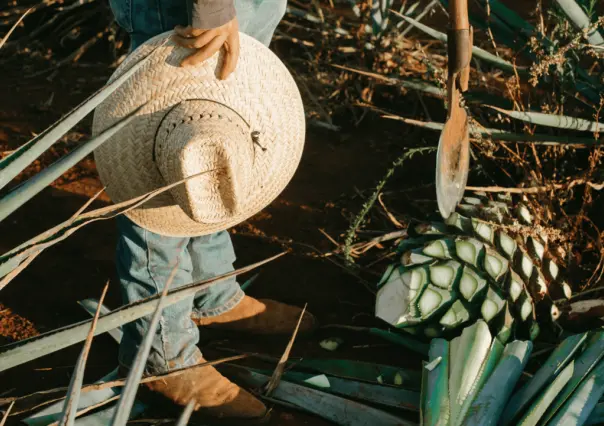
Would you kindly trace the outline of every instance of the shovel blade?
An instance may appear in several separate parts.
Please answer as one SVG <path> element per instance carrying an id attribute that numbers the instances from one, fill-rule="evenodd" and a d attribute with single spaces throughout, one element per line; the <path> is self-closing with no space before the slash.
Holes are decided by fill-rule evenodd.
<path id="1" fill-rule="evenodd" d="M 446 122 L 441 134 L 437 151 L 436 178 L 436 191 L 438 207 L 442 216 L 445 220 L 454 212 L 464 193 L 468 177 L 469 163 L 469 139 L 468 120 L 466 111 L 456 103 L 452 103 L 449 118 Z"/>

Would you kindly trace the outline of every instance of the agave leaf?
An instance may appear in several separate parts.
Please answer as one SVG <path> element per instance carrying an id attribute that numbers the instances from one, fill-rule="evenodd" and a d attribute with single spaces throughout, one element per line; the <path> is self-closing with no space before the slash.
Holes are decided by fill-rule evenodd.
<path id="1" fill-rule="evenodd" d="M 512 64 L 476 46 L 472 46 L 472 54 L 477 57 L 485 61 L 495 65 L 502 69 L 512 73 L 516 70 L 521 74 L 526 72 L 526 68 L 518 66 L 516 67 Z M 444 43 L 447 43 L 447 35 L 441 32 L 437 31 L 426 25 L 421 23 L 410 17 L 400 14 L 395 11 L 392 12 L 425 33 L 434 38 Z"/>
<path id="2" fill-rule="evenodd" d="M 299 385 L 282 380 L 279 385 L 274 391 L 272 396 L 276 401 L 280 401 L 304 411 L 314 414 L 338 425 L 361 426 L 372 426 L 377 424 L 385 426 L 392 425 L 402 426 L 406 425 L 410 426 L 414 424 L 378 409 L 315 389 Z M 227 375 L 235 377 L 248 386 L 258 388 L 263 386 L 271 377 L 239 367 L 235 367 L 230 372 L 224 371 Z"/>
<path id="3" fill-rule="evenodd" d="M 0 371 L 4 371 L 85 340 L 91 321 L 83 321 L 24 340 L 7 345 L 0 348 Z M 152 314 L 159 296 L 156 295 L 129 305 L 123 306 L 100 318 L 95 331 L 95 336 L 142 317 Z M 281 253 L 270 258 L 225 274 L 206 280 L 180 287 L 170 292 L 165 299 L 165 305 L 169 306 L 208 288 L 225 279 L 234 276 L 250 271 L 281 256 L 286 253 Z"/>
<path id="4" fill-rule="evenodd" d="M 550 408 L 547 414 L 544 418 L 544 422 L 548 423 L 554 415 L 559 412 L 560 408 L 570 399 L 574 399 L 580 391 L 577 390 L 585 381 L 587 377 L 601 361 L 604 357 L 604 331 L 600 331 L 591 336 L 584 351 L 576 358 L 575 370 L 573 375 L 569 382 Z M 579 404 L 576 400 L 573 404 Z M 575 411 L 573 414 L 577 414 Z"/>
<path id="5" fill-rule="evenodd" d="M 78 411 L 95 406 L 116 396 L 121 393 L 121 387 L 113 387 L 96 390 L 87 391 L 81 396 L 77 407 Z M 47 426 L 54 423 L 60 419 L 63 407 L 63 400 L 47 407 L 22 421 L 29 426 Z M 105 426 L 110 424 L 115 410 L 115 406 L 113 406 L 78 419 L 74 422 L 78 426 Z M 118 371 L 117 368 L 96 382 L 98 384 L 112 382 L 118 379 Z M 141 402 L 137 401 L 131 413 L 131 419 L 141 414 L 147 409 L 147 406 Z"/>
<path id="6" fill-rule="evenodd" d="M 485 106 L 495 110 L 512 118 L 538 125 L 581 131 L 600 132 L 604 130 L 604 124 L 570 116 L 558 115 L 529 111 L 519 111 L 505 110 L 494 106 L 486 105 Z"/>
<path id="7" fill-rule="evenodd" d="M 408 390 L 402 387 L 387 385 L 365 383 L 328 375 L 320 375 L 320 381 L 312 381 L 318 377 L 315 373 L 309 373 L 293 371 L 289 371 L 283 374 L 283 380 L 293 383 L 314 388 L 332 394 L 347 397 L 364 402 L 385 406 L 391 408 L 415 411 L 419 411 L 419 407 L 420 397 L 418 392 Z M 251 371 L 266 374 L 267 372 L 261 370 L 251 369 Z"/>
<path id="8" fill-rule="evenodd" d="M 600 142 L 594 138 L 582 138 L 571 136 L 565 136 L 538 134 L 531 135 L 527 134 L 514 133 L 499 129 L 493 128 L 484 128 L 476 126 L 471 132 L 473 134 L 479 134 L 484 137 L 489 137 L 494 140 L 509 142 L 523 142 L 532 143 L 536 145 L 554 146 L 563 145 L 572 145 L 576 148 L 592 146 Z M 426 122 L 393 115 L 384 115 L 383 118 L 396 120 L 405 122 L 407 124 L 441 132 L 444 127 L 444 123 L 434 122 Z"/>
<path id="9" fill-rule="evenodd" d="M 110 313 L 112 311 L 104 305 L 100 304 L 96 299 L 89 298 L 78 302 L 89 314 L 93 315 L 99 307 L 100 309 L 100 313 L 104 316 Z M 123 336 L 123 332 L 120 326 L 107 332 L 119 345 Z"/>
<path id="10" fill-rule="evenodd" d="M 188 180 L 193 179 L 207 172 L 203 172 L 188 177 L 182 180 L 142 195 L 133 199 L 98 209 L 85 213 L 78 212 L 75 216 L 56 226 L 36 236 L 24 243 L 4 254 L 0 256 L 0 279 L 0 290 L 6 286 L 16 274 L 12 271 L 17 271 L 29 262 L 45 249 L 63 240 L 84 226 L 98 220 L 104 220 L 113 218 L 143 204 L 158 195 Z"/>
<path id="11" fill-rule="evenodd" d="M 604 402 L 599 402 L 596 406 L 590 415 L 586 423 L 585 424 L 589 426 L 595 425 L 599 425 L 604 424 Z"/>
<path id="12" fill-rule="evenodd" d="M 506 345 L 501 358 L 499 362 L 480 390 L 478 394 L 468 410 L 468 415 L 463 423 L 468 426 L 496 426 L 508 400 L 525 367 L 532 349 L 532 342 L 528 341 L 514 341 Z"/>
<path id="13" fill-rule="evenodd" d="M 556 0 L 556 2 L 576 28 L 583 30 L 587 29 L 591 24 L 589 17 L 585 13 L 579 4 L 573 0 Z M 604 39 L 598 31 L 595 27 L 587 36 L 589 43 L 597 46 L 604 45 Z"/>
<path id="14" fill-rule="evenodd" d="M 108 290 L 108 282 L 104 288 L 100 300 L 99 305 L 95 313 L 83 348 L 78 359 L 68 388 L 67 397 L 65 401 L 62 416 L 59 422 L 59 426 L 69 426 L 73 425 L 76 417 L 80 395 L 80 391 L 83 383 L 84 373 L 86 363 L 94 335 L 95 330 L 101 310 L 100 308 Z"/>
<path id="15" fill-rule="evenodd" d="M 422 355 L 427 355 L 429 351 L 429 345 L 421 342 L 414 338 L 398 333 L 388 331 L 376 328 L 370 328 L 370 334 L 377 336 L 386 340 L 390 342 L 404 347 Z"/>
<path id="16" fill-rule="evenodd" d="M 17 149 L 13 151 L 8 155 L 0 160 L 0 172 L 10 163 L 15 160 L 19 157 L 31 147 L 36 140 L 31 140 L 26 143 L 22 145 Z"/>
<path id="17" fill-rule="evenodd" d="M 425 384 L 422 388 L 421 415 L 421 424 L 425 426 L 447 425 L 450 417 L 449 386 L 450 363 L 449 348 L 449 342 L 443 339 L 433 339 L 431 343 L 429 356 L 430 364 L 437 363 L 429 369 L 424 366 Z"/>
<path id="18" fill-rule="evenodd" d="M 491 29 L 491 31 L 494 35 L 496 40 L 502 41 L 507 46 L 518 49 L 523 46 L 517 41 L 518 35 L 511 30 L 507 25 L 493 14 L 490 15 L 490 22 L 486 20 L 484 16 L 475 16 L 471 14 L 469 16 L 471 25 L 475 28 L 479 28 L 486 31 L 486 30 Z M 448 10 L 448 0 L 440 0 L 444 7 Z"/>
<path id="19" fill-rule="evenodd" d="M 534 27 L 529 23 L 523 19 L 516 13 L 497 0 L 489 0 L 489 4 L 493 12 L 514 31 L 522 31 L 528 35 L 534 33 Z"/>
<path id="20" fill-rule="evenodd" d="M 63 136 L 89 113 L 107 98 L 135 73 L 144 66 L 155 50 L 153 50 L 143 59 L 121 75 L 120 77 L 109 83 L 70 112 L 63 118 L 54 124 L 33 140 L 26 151 L 21 152 L 19 156 L 15 158 L 2 167 L 2 173 L 0 173 L 0 189 L 4 188 L 7 184 L 27 167 Z"/>
<path id="21" fill-rule="evenodd" d="M 158 326 L 161 318 L 163 310 L 166 305 L 166 297 L 174 277 L 176 275 L 178 263 L 173 269 L 165 284 L 163 291 L 157 303 L 156 307 L 149 325 L 127 377 L 125 386 L 122 391 L 112 422 L 112 426 L 125 426 L 128 422 L 131 411 L 134 405 L 136 395 L 141 380 L 145 370 L 146 364 L 156 332 Z"/>
<path id="22" fill-rule="evenodd" d="M 191 400 L 187 405 L 183 411 L 176 425 L 177 426 L 185 426 L 187 425 L 195 407 L 195 401 Z"/>
<path id="23" fill-rule="evenodd" d="M 421 373 L 413 370 L 403 369 L 392 366 L 366 362 L 343 359 L 315 359 L 309 358 L 295 363 L 294 367 L 297 369 L 306 369 L 316 372 L 351 380 L 392 385 L 403 386 L 407 389 L 419 390 L 418 384 L 421 379 Z"/>
<path id="24" fill-rule="evenodd" d="M 61 176 L 64 173 L 113 136 L 132 121 L 136 116 L 137 109 L 125 118 L 90 140 L 80 145 L 73 151 L 16 188 L 0 200 L 0 221 L 3 220 L 46 187 Z"/>
<path id="25" fill-rule="evenodd" d="M 575 360 L 571 360 L 549 386 L 538 396 L 536 400 L 526 412 L 522 418 L 517 424 L 520 426 L 536 426 L 540 421 L 550 405 L 570 380 L 574 372 L 575 364 Z"/>
<path id="26" fill-rule="evenodd" d="M 504 425 L 511 424 L 540 394 L 542 395 L 545 388 L 555 380 L 555 379 L 574 357 L 581 347 L 587 338 L 588 333 L 583 333 L 568 337 L 556 348 L 547 360 L 529 381 L 519 390 L 515 393 L 509 401 L 503 413 L 501 421 Z"/>
<path id="27" fill-rule="evenodd" d="M 454 350 L 451 354 L 451 367 L 449 387 L 449 391 L 451 402 L 451 412 L 450 425 L 462 424 L 464 416 L 475 394 L 477 385 L 482 381 L 483 365 L 488 365 L 489 370 L 491 364 L 488 360 L 493 342 L 488 326 L 484 321 L 480 320 L 474 324 L 464 329 L 462 335 L 452 340 L 457 341 Z M 500 356 L 502 349 L 493 348 L 496 358 Z"/>
<path id="28" fill-rule="evenodd" d="M 590 418 L 604 392 L 604 362 L 600 361 L 596 368 L 590 373 L 580 385 L 558 413 L 548 424 L 552 426 L 576 426 L 585 424 Z"/>
<path id="29" fill-rule="evenodd" d="M 473 379 L 467 395 L 464 402 L 461 407 L 460 413 L 456 425 L 465 425 L 468 412 L 479 391 L 481 390 L 484 384 L 495 368 L 501 358 L 504 348 L 502 343 L 496 338 L 492 340 L 492 342 L 488 354 L 480 366 L 480 369 L 477 377 Z"/>

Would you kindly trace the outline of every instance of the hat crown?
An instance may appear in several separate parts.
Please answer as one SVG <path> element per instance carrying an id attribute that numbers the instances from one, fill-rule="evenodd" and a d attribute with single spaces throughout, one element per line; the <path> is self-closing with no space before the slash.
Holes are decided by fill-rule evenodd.
<path id="1" fill-rule="evenodd" d="M 172 196 L 187 215 L 196 222 L 209 224 L 227 221 L 241 213 L 249 196 L 249 186 L 254 160 L 254 152 L 250 129 L 245 121 L 229 108 L 216 102 L 205 100 L 188 100 L 180 103 L 168 113 L 158 130 L 155 140 L 155 162 L 166 184 L 170 184 L 187 179 L 183 184 L 178 185 L 171 189 Z"/>

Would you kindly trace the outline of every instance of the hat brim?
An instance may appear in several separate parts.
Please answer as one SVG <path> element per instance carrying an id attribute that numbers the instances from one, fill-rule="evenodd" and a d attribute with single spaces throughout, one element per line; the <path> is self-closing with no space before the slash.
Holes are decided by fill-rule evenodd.
<path id="1" fill-rule="evenodd" d="M 240 55 L 236 71 L 225 81 L 217 79 L 222 62 L 222 52 L 194 67 L 178 67 L 179 62 L 192 52 L 188 49 L 178 47 L 169 39 L 171 31 L 152 38 L 129 55 L 112 76 L 110 82 L 120 76 L 134 64 L 151 54 L 146 63 L 97 108 L 94 115 L 93 134 L 98 134 L 141 107 L 132 122 L 95 151 L 95 159 L 100 177 L 112 201 L 117 203 L 137 197 L 166 186 L 153 158 L 153 149 L 157 129 L 165 116 L 174 106 L 186 100 L 201 99 L 219 102 L 238 112 L 254 131 L 260 132 L 263 153 L 254 159 L 250 192 L 246 206 L 235 216 L 220 223 L 199 223 L 190 218 L 179 206 L 169 192 L 162 193 L 125 214 L 136 224 L 155 233 L 168 236 L 196 236 L 209 234 L 232 227 L 259 212 L 268 205 L 282 192 L 293 176 L 301 159 L 305 136 L 305 121 L 304 110 L 299 90 L 287 68 L 268 48 L 247 35 L 240 33 Z"/>

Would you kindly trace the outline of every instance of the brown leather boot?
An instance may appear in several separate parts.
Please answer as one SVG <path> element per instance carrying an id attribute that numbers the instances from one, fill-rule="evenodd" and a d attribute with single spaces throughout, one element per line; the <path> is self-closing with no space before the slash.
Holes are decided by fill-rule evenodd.
<path id="1" fill-rule="evenodd" d="M 192 419 L 211 421 L 215 423 L 218 419 L 219 424 L 245 425 L 262 423 L 268 419 L 266 406 L 258 399 L 223 376 L 213 366 L 206 366 L 186 371 L 178 375 L 150 382 L 143 384 L 147 389 L 141 396 L 146 397 L 149 402 L 170 402 L 180 407 L 181 412 L 191 399 L 195 401 L 195 407 Z M 198 363 L 206 362 L 202 357 Z"/>
<path id="2" fill-rule="evenodd" d="M 193 320 L 198 326 L 231 331 L 238 331 L 264 335 L 291 334 L 294 330 L 302 312 L 301 308 L 266 299 L 255 299 L 245 295 L 241 302 L 232 309 L 218 316 L 213 317 L 193 318 Z M 317 326 L 317 319 L 311 314 L 305 311 L 298 333 L 307 333 L 313 331 Z"/>

